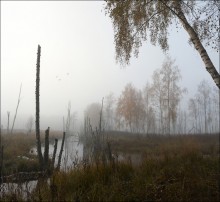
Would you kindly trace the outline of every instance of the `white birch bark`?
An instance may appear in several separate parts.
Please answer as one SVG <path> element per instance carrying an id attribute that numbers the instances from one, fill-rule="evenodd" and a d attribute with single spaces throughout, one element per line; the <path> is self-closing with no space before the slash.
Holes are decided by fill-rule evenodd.
<path id="1" fill-rule="evenodd" d="M 193 44 L 195 49 L 197 50 L 202 60 L 205 65 L 206 70 L 208 71 L 218 88 L 220 89 L 220 76 L 218 72 L 212 62 L 207 52 L 201 42 L 197 34 L 192 27 L 188 22 L 185 16 L 180 7 L 180 5 L 179 5 L 175 8 L 177 8 L 177 16 L 179 19 L 184 28 L 188 34 Z"/>

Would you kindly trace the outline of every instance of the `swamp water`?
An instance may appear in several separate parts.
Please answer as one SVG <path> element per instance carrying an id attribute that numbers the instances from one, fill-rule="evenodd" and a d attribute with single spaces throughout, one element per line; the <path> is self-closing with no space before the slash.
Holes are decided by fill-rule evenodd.
<path id="1" fill-rule="evenodd" d="M 73 169 L 82 161 L 84 157 L 87 158 L 90 154 L 89 149 L 85 148 L 83 144 L 79 142 L 75 136 L 68 136 L 70 137 L 66 137 L 63 150 L 61 161 L 60 170 L 64 171 L 68 171 L 69 169 Z M 9 193 L 13 193 L 17 196 L 19 196 L 25 200 L 31 200 L 31 193 L 36 187 L 38 183 L 38 179 L 34 181 L 30 181 L 22 183 L 4 183 L 0 185 L 0 197 L 1 197 L 5 194 Z M 54 166 L 56 167 L 58 162 L 58 158 L 60 151 L 61 147 L 62 139 L 58 140 L 55 162 Z M 120 154 L 116 156 L 118 161 L 123 161 L 131 158 L 130 154 L 129 156 Z M 52 157 L 54 149 L 54 143 L 50 144 L 49 145 L 49 156 L 52 160 Z M 30 150 L 30 153 L 37 155 L 37 151 L 36 147 L 35 147 Z M 137 160 L 139 156 L 133 156 L 131 160 L 133 163 L 133 160 Z M 46 183 L 51 184 L 50 179 L 48 179 Z M 42 146 L 42 153 L 44 153 L 44 146 Z M 21 158 L 25 158 L 27 157 L 23 157 Z"/>
<path id="2" fill-rule="evenodd" d="M 73 168 L 75 163 L 79 163 L 83 158 L 83 144 L 78 141 L 76 137 L 72 136 L 68 136 L 70 137 L 66 137 L 64 145 L 62 154 L 61 165 L 60 169 L 65 171 L 68 169 L 69 169 Z M 60 151 L 61 147 L 62 139 L 60 139 L 58 140 L 56 156 L 55 161 L 55 167 L 56 167 L 58 162 L 58 158 Z M 49 144 L 49 156 L 52 160 L 52 157 L 54 149 L 54 144 Z M 32 150 L 31 148 L 31 152 L 37 155 L 37 150 L 35 146 Z M 42 146 L 42 153 L 44 153 L 44 146 Z"/>
<path id="3" fill-rule="evenodd" d="M 65 139 L 62 156 L 60 170 L 66 171 L 69 169 L 71 169 L 80 162 L 82 161 L 83 157 L 83 144 L 79 143 L 76 137 L 72 136 L 70 136 Z M 0 185 L 0 197 L 1 197 L 5 196 L 3 195 L 9 193 L 13 193 L 17 195 L 26 200 L 30 199 L 30 194 L 34 189 L 37 185 L 38 180 L 33 180 L 35 181 L 30 181 L 22 183 L 4 183 Z M 55 162 L 55 167 L 57 166 L 59 153 L 61 148 L 62 139 L 58 140 Z M 54 149 L 54 142 L 53 144 L 49 144 L 49 156 L 52 160 L 52 157 Z M 37 151 L 36 147 L 35 147 L 30 150 L 30 153 L 37 155 Z M 42 154 L 44 151 L 44 146 L 42 146 Z M 22 158 L 28 158 L 23 156 Z M 50 183 L 49 180 L 48 178 L 48 183 Z"/>

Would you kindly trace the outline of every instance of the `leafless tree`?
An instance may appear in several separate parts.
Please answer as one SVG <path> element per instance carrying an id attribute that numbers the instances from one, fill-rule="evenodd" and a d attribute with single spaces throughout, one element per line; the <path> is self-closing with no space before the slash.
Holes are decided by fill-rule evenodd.
<path id="1" fill-rule="evenodd" d="M 181 76 L 180 71 L 176 65 L 174 65 L 175 61 L 176 60 L 172 60 L 168 55 L 162 65 L 162 68 L 155 71 L 153 75 L 152 96 L 154 104 L 155 102 L 155 107 L 159 108 L 160 127 L 160 131 L 163 133 L 171 134 L 170 133 L 175 131 L 175 125 L 177 117 L 177 108 L 180 102 L 180 99 L 182 95 L 186 90 L 181 88 L 178 82 L 180 81 Z M 171 130 L 171 123 L 172 125 L 172 131 Z"/>
<path id="2" fill-rule="evenodd" d="M 198 104 L 195 98 L 192 98 L 189 100 L 188 107 L 190 117 L 192 117 L 192 129 L 190 129 L 194 131 L 194 133 L 198 132 L 198 114 L 199 116 L 198 112 L 199 114 L 198 109 Z"/>
<path id="3" fill-rule="evenodd" d="M 114 106 L 115 102 L 115 98 L 113 93 L 108 94 L 105 98 L 104 111 L 103 115 L 104 114 L 105 125 L 105 129 L 108 130 L 113 130 L 114 126 L 114 121 L 115 111 Z"/>
<path id="4" fill-rule="evenodd" d="M 211 97 L 212 99 L 212 116 L 213 118 L 212 117 L 213 128 L 214 132 L 220 132 L 220 94 L 219 89 L 218 89 L 214 86 L 212 89 Z"/>
<path id="5" fill-rule="evenodd" d="M 143 132 L 150 133 L 155 133 L 156 131 L 156 119 L 154 110 L 152 106 L 153 106 L 152 97 L 152 89 L 153 91 L 151 84 L 148 82 L 147 82 L 143 90 L 144 104 L 146 114 L 144 128 L 143 127 Z"/>
<path id="6" fill-rule="evenodd" d="M 157 122 L 158 127 L 158 131 L 156 132 L 164 134 L 163 133 L 165 132 L 164 120 L 164 116 L 163 101 L 164 95 L 163 86 L 162 77 L 159 69 L 158 69 L 154 71 L 152 79 L 153 79 L 152 88 L 152 105 L 155 110 Z"/>
<path id="7" fill-rule="evenodd" d="M 11 135 L 13 132 L 14 126 L 17 115 L 18 109 L 20 102 L 20 97 L 21 93 L 22 83 L 20 86 L 19 97 L 18 95 L 18 100 L 15 113 L 13 121 L 11 131 Z"/>
<path id="8" fill-rule="evenodd" d="M 192 120 L 192 127 L 194 127 L 196 132 L 198 133 L 205 132 L 203 133 L 208 133 L 219 132 L 219 90 L 214 85 L 213 90 L 210 85 L 206 80 L 202 80 L 198 86 L 198 88 L 197 92 L 194 97 L 189 100 L 188 106 L 189 114 Z"/>
<path id="9" fill-rule="evenodd" d="M 210 99 L 211 89 L 207 81 L 205 80 L 204 80 L 199 84 L 198 89 L 198 93 L 200 105 L 203 112 L 204 122 L 204 129 L 205 127 L 204 132 L 207 133 L 208 133 L 208 122 L 207 124 L 208 116 L 208 106 L 210 102 L 209 103 Z"/>
<path id="10" fill-rule="evenodd" d="M 88 105 L 84 113 L 84 116 L 89 118 L 90 120 L 90 124 L 93 129 L 97 128 L 98 130 L 100 121 L 100 116 L 101 104 L 99 103 L 90 103 L 92 104 Z"/>
<path id="11" fill-rule="evenodd" d="M 34 124 L 34 120 L 33 116 L 30 116 L 27 121 L 26 124 L 27 134 L 31 134 Z"/>

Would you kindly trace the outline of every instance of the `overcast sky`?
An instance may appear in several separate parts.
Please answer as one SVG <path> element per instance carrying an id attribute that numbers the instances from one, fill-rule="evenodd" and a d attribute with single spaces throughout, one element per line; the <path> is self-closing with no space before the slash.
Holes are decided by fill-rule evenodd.
<path id="1" fill-rule="evenodd" d="M 80 117 L 87 105 L 93 102 L 101 102 L 101 98 L 112 92 L 118 97 L 126 84 L 131 81 L 135 87 L 142 89 L 145 85 L 147 81 L 151 81 L 151 77 L 155 69 L 160 68 L 165 58 L 164 54 L 160 48 L 152 46 L 149 42 L 143 44 L 138 59 L 132 57 L 130 65 L 124 68 L 115 62 L 114 34 L 112 24 L 110 18 L 105 15 L 104 8 L 105 2 L 97 1 L 51 1 L 47 2 L 41 1 L 1 1 L 1 121 L 4 127 L 6 127 L 7 119 L 7 111 L 11 111 L 11 120 L 14 115 L 16 107 L 20 84 L 22 84 L 21 100 L 16 121 L 15 128 L 23 128 L 28 116 L 35 114 L 35 86 L 37 46 L 41 44 L 40 97 L 41 118 L 48 121 L 43 123 L 42 127 L 51 126 L 58 130 L 62 125 L 62 117 L 66 115 L 68 102 L 70 101 L 72 106 L 72 111 L 76 111 Z M 171 29 L 169 38 L 170 46 L 169 55 L 176 60 L 176 64 L 180 68 L 182 76 L 181 85 L 189 90 L 188 97 L 192 96 L 195 92 L 199 83 L 204 79 L 208 80 L 210 84 L 214 86 L 212 79 L 206 71 L 202 62 L 196 50 L 188 44 L 188 36 L 183 29 L 179 30 Z M 219 58 L 217 53 L 213 50 L 207 49 L 215 66 L 219 68 Z"/>

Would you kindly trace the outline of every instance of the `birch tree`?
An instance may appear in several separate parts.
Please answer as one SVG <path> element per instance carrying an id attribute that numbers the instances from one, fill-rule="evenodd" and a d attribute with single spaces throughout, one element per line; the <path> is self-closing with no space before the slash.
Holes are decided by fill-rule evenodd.
<path id="1" fill-rule="evenodd" d="M 204 132 L 207 133 L 208 131 L 208 122 L 207 124 L 208 118 L 208 106 L 210 102 L 210 99 L 211 89 L 207 81 L 205 80 L 201 81 L 201 82 L 198 87 L 198 95 L 200 99 L 199 98 L 201 108 L 203 112 L 204 122 L 203 121 L 204 125 Z"/>
<path id="2" fill-rule="evenodd" d="M 211 87 L 209 83 L 205 80 L 202 80 L 199 84 L 197 90 L 197 92 L 192 99 L 191 97 L 188 104 L 189 115 L 191 119 L 192 126 L 195 130 L 195 132 L 199 133 L 203 132 L 204 133 L 212 133 L 219 132 L 219 111 L 220 113 L 219 104 L 219 89 L 215 86 Z"/>
<path id="3" fill-rule="evenodd" d="M 179 85 L 179 82 L 181 78 L 180 69 L 179 71 L 178 66 L 175 65 L 175 60 L 172 60 L 168 55 L 162 64 L 162 68 L 155 71 L 153 77 L 153 82 L 152 91 L 154 102 L 159 109 L 160 127 L 162 133 L 165 133 L 170 134 L 171 132 L 171 123 L 172 125 L 172 132 L 175 132 L 175 125 L 177 117 L 177 108 L 180 102 L 180 99 L 183 93 L 186 92 L 186 89 L 182 89 Z"/>
<path id="4" fill-rule="evenodd" d="M 151 132 L 151 133 L 155 133 L 156 130 L 155 115 L 154 111 L 152 107 L 152 93 L 153 95 L 152 89 L 152 85 L 148 82 L 147 82 L 143 90 L 143 94 L 145 110 L 146 114 L 145 120 L 145 124 L 144 127 L 143 132 L 146 132 L 147 134 Z"/>
<path id="5" fill-rule="evenodd" d="M 190 98 L 188 105 L 189 114 L 192 120 L 192 129 L 190 130 L 193 130 L 195 134 L 198 130 L 198 106 L 197 102 L 195 98 Z"/>
<path id="6" fill-rule="evenodd" d="M 158 133 L 164 133 L 164 116 L 163 101 L 164 95 L 162 79 L 159 69 L 156 69 L 153 74 L 152 79 L 153 79 L 152 88 L 152 107 L 155 109 L 157 122 L 158 128 Z"/>
<path id="7" fill-rule="evenodd" d="M 213 130 L 215 132 L 219 132 L 220 130 L 220 124 L 219 126 L 220 120 L 220 101 L 219 90 L 214 86 L 212 90 L 211 96 L 212 98 L 212 114 L 213 120 L 212 118 Z"/>
<path id="8" fill-rule="evenodd" d="M 134 110 L 135 118 L 135 132 L 141 133 L 139 132 L 144 132 L 143 129 L 146 122 L 145 119 L 146 121 L 146 112 L 144 108 L 144 102 L 142 94 L 142 92 L 140 90 L 136 92 L 135 107 L 135 112 Z"/>
<path id="9" fill-rule="evenodd" d="M 159 45 L 164 52 L 167 52 L 169 48 L 168 42 L 169 28 L 172 24 L 178 28 L 183 27 L 189 37 L 189 42 L 197 51 L 204 64 L 205 68 L 208 72 L 219 89 L 220 87 L 220 76 L 208 54 L 205 48 L 210 47 L 214 48 L 217 51 L 219 51 L 219 42 L 218 38 L 219 28 L 219 19 L 218 15 L 220 11 L 220 2 L 216 0 L 212 1 L 195 1 L 187 0 L 189 1 L 177 0 L 147 0 L 137 1 L 129 0 L 125 1 L 111 0 L 106 0 L 106 5 L 105 7 L 106 13 L 111 18 L 114 29 L 114 36 L 116 55 L 116 61 L 124 65 L 128 64 L 132 55 L 138 58 L 139 49 L 145 41 L 149 40 L 154 45 Z"/>
<path id="10" fill-rule="evenodd" d="M 175 60 L 172 60 L 168 55 L 162 65 L 162 67 L 160 73 L 162 75 L 162 79 L 164 95 L 163 102 L 164 106 L 166 109 L 167 117 L 166 115 L 167 121 L 167 131 L 169 135 L 171 131 L 171 125 L 172 123 L 173 132 L 175 132 L 175 124 L 177 117 L 177 107 L 180 102 L 180 97 L 181 99 L 182 94 L 186 92 L 186 89 L 182 89 L 179 85 L 178 81 L 179 82 L 181 78 L 180 70 L 179 70 L 177 65 L 175 65 Z"/>
<path id="11" fill-rule="evenodd" d="M 34 126 L 34 119 L 32 115 L 28 117 L 30 118 L 27 119 L 26 125 L 25 125 L 27 130 L 27 134 L 31 134 L 33 126 Z"/>

